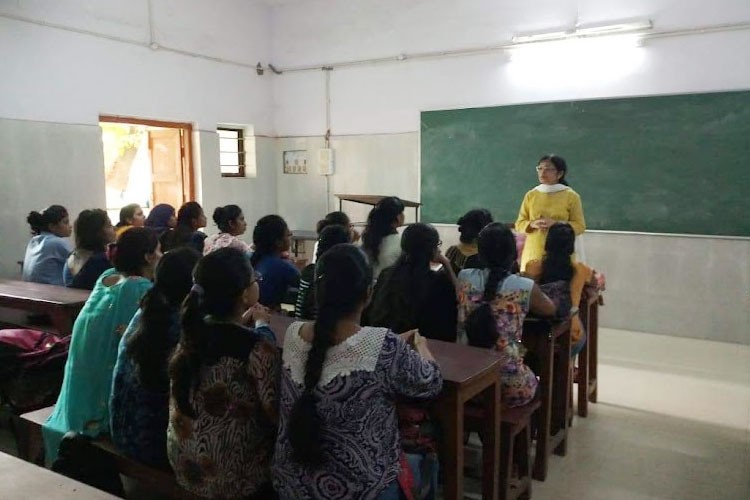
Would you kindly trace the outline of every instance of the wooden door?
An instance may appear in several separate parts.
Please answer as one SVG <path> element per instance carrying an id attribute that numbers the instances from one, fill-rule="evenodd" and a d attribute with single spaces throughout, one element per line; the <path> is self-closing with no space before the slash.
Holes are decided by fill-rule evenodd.
<path id="1" fill-rule="evenodd" d="M 191 195 L 185 190 L 186 184 L 183 174 L 186 163 L 185 158 L 184 133 L 182 129 L 165 129 L 149 130 L 149 145 L 152 167 L 153 204 L 166 203 L 178 209 Z"/>

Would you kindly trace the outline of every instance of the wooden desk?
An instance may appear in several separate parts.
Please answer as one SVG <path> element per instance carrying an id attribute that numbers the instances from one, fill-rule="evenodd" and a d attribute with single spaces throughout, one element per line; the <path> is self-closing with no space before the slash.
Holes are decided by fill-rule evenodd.
<path id="1" fill-rule="evenodd" d="M 58 500 L 79 499 L 98 499 L 105 500 L 118 498 L 109 494 L 64 476 L 21 460 L 4 453 L 0 453 L 0 497 L 10 499 L 26 499 L 49 498 Z"/>
<path id="2" fill-rule="evenodd" d="M 89 297 L 90 291 L 57 286 L 12 280 L 0 279 L 0 306 L 28 311 L 40 314 L 48 314 L 59 334 L 64 336 L 72 333 L 73 322 Z"/>
<path id="3" fill-rule="evenodd" d="M 536 374 L 539 378 L 539 388 L 542 405 L 540 411 L 535 460 L 532 476 L 535 480 L 545 481 L 548 470 L 550 450 L 562 456 L 567 453 L 567 435 L 569 411 L 568 403 L 570 391 L 570 333 L 569 322 L 554 324 L 547 321 L 528 317 L 524 323 L 522 341 L 525 347 L 538 358 L 539 366 L 536 370 Z"/>
<path id="4" fill-rule="evenodd" d="M 499 357 L 494 351 L 434 340 L 428 340 L 428 346 L 440 367 L 444 379 L 443 390 L 435 402 L 438 418 L 441 422 L 443 431 L 443 440 L 441 452 L 445 474 L 443 496 L 446 500 L 463 499 L 464 437 L 464 404 L 479 395 L 486 405 L 485 409 L 486 419 L 484 424 L 489 431 L 483 438 L 483 499 L 494 499 L 498 497 L 500 414 L 500 376 Z M 278 345 L 282 346 L 287 328 L 295 319 L 274 314 L 271 319 L 271 327 L 277 338 Z"/>
<path id="5" fill-rule="evenodd" d="M 385 195 L 363 195 L 341 194 L 334 194 L 339 200 L 339 211 L 342 211 L 342 206 L 344 201 L 345 201 L 374 206 L 387 196 Z M 413 201 L 403 200 L 401 200 L 406 208 L 415 208 L 415 220 L 419 222 L 419 210 L 421 203 Z"/>

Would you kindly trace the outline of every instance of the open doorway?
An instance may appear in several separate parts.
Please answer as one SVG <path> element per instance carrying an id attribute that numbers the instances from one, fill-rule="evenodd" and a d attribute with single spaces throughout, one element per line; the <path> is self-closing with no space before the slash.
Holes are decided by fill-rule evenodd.
<path id="1" fill-rule="evenodd" d="M 157 204 L 166 203 L 178 209 L 183 203 L 194 199 L 194 185 L 191 146 L 192 124 L 110 116 L 100 116 L 104 157 L 106 200 L 107 211 L 114 224 L 119 220 L 119 209 L 128 204 L 139 203 L 146 214 Z"/>

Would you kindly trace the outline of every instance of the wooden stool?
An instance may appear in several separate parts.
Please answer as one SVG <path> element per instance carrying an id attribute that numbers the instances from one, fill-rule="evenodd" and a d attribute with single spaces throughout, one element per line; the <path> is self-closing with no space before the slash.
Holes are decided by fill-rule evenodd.
<path id="1" fill-rule="evenodd" d="M 541 400 L 538 396 L 531 402 L 524 406 L 513 408 L 503 408 L 501 412 L 500 460 L 499 482 L 500 500 L 531 499 L 531 460 L 532 438 L 531 425 L 532 417 L 541 406 Z M 468 431 L 478 432 L 481 441 L 482 435 L 482 425 L 484 414 L 480 408 L 468 403 L 465 410 L 465 424 Z"/>

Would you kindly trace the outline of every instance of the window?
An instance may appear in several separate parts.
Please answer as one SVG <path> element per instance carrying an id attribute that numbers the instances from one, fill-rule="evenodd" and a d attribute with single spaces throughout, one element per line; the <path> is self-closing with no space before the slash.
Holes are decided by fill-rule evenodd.
<path id="1" fill-rule="evenodd" d="M 219 137 L 220 170 L 222 177 L 245 177 L 245 158 L 246 154 L 245 147 L 245 139 L 243 129 L 233 128 L 225 128 L 221 127 L 217 130 Z"/>

